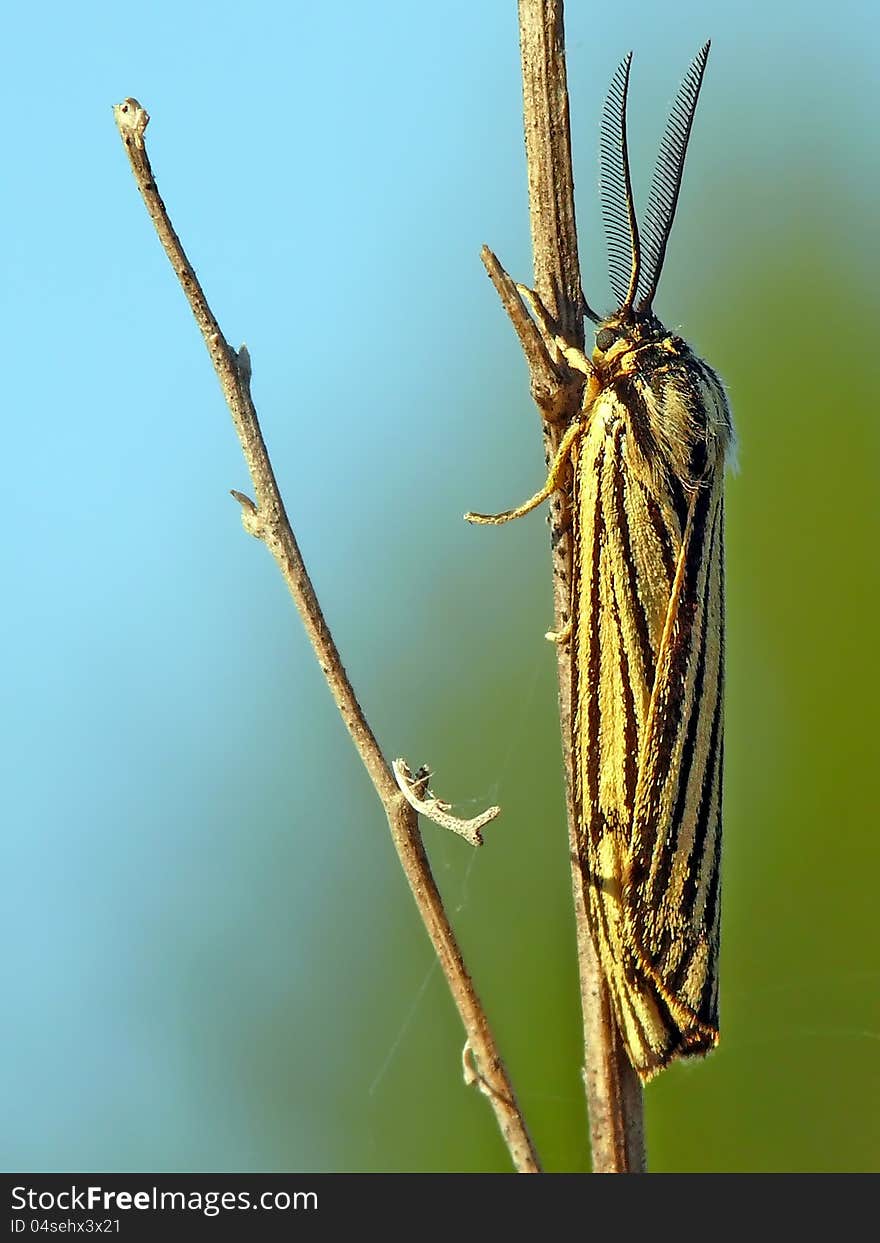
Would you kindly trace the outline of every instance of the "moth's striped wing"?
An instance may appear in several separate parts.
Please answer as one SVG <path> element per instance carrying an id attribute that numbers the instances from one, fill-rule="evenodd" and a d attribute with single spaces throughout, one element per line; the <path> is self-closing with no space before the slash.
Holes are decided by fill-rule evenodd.
<path id="1" fill-rule="evenodd" d="M 722 461 L 709 480 L 692 501 L 665 633 L 660 651 L 648 727 L 642 745 L 630 857 L 629 898 L 626 904 L 630 938 L 641 959 L 641 965 L 678 1029 L 681 1039 L 664 1050 L 665 1058 L 707 1051 L 718 1041 L 718 957 L 720 918 L 720 869 L 723 745 L 724 614 Z"/>
<path id="2" fill-rule="evenodd" d="M 599 397 L 577 449 L 574 501 L 579 529 L 575 590 L 573 594 L 576 685 L 576 796 L 581 818 L 579 846 L 591 924 L 619 1026 L 636 1070 L 646 1080 L 675 1057 L 707 1050 L 717 1041 L 718 856 L 721 812 L 723 633 L 722 463 L 719 459 L 691 500 L 657 487 L 639 454 L 629 413 L 612 391 Z"/>

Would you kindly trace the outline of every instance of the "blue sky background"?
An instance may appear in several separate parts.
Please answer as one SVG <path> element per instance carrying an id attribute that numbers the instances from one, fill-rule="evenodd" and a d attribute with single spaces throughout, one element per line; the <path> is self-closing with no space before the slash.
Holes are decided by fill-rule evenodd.
<path id="1" fill-rule="evenodd" d="M 551 609 L 545 526 L 539 518 L 497 532 L 468 529 L 463 510 L 504 508 L 530 494 L 543 478 L 538 429 L 516 344 L 478 259 L 484 241 L 519 278 L 531 273 L 515 2 L 451 3 L 236 4 L 17 6 L 8 11 L 0 103 L 5 277 L 0 298 L 5 360 L 4 686 L 3 987 L 0 1165 L 8 1169 L 506 1169 L 488 1109 L 460 1084 L 460 1032 L 393 858 L 385 827 L 269 557 L 243 533 L 229 488 L 249 489 L 243 462 L 202 342 L 138 198 L 110 107 L 132 94 L 152 113 L 148 141 L 160 188 L 226 335 L 252 351 L 255 399 L 296 530 L 332 628 L 386 752 L 433 764 L 439 790 L 465 810 L 501 800 L 506 813 L 477 859 L 429 827 L 431 854 L 549 1166 L 583 1168 L 577 1013 L 551 661 L 541 638 Z M 740 429 L 742 472 L 729 489 L 730 670 L 723 1048 L 703 1066 L 671 1071 L 648 1095 L 649 1140 L 654 1168 L 877 1168 L 876 841 L 877 368 L 877 10 L 872 4 L 629 4 L 625 18 L 569 0 L 567 37 L 584 284 L 593 304 L 610 300 L 595 187 L 598 113 L 616 63 L 634 47 L 630 148 L 643 202 L 667 108 L 690 58 L 709 34 L 714 42 L 657 311 L 687 334 L 727 379 Z"/>

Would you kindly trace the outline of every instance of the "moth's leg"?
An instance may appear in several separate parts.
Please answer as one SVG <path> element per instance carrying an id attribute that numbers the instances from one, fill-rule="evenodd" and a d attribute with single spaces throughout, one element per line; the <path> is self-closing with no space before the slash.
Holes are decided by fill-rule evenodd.
<path id="1" fill-rule="evenodd" d="M 556 362 L 562 357 L 573 370 L 580 372 L 589 378 L 595 375 L 593 366 L 583 350 L 571 345 L 557 332 L 546 309 L 537 294 L 522 284 L 517 284 L 517 289 L 523 299 L 527 304 L 530 312 L 546 341 Z"/>
<path id="2" fill-rule="evenodd" d="M 544 487 L 526 502 L 517 508 L 494 515 L 486 515 L 469 512 L 464 515 L 465 519 L 471 523 L 489 525 L 499 525 L 525 515 L 543 502 L 557 489 L 563 472 L 574 445 L 583 432 L 584 426 L 582 420 L 575 420 L 567 430 L 560 444 L 555 458 L 552 464 Z"/>
<path id="3" fill-rule="evenodd" d="M 562 356 L 573 370 L 580 372 L 590 379 L 596 374 L 592 363 L 587 357 L 584 351 L 577 347 L 567 344 L 560 336 L 555 339 Z"/>
<path id="4" fill-rule="evenodd" d="M 558 335 L 554 324 L 546 308 L 537 293 L 521 283 L 516 283 L 517 291 L 525 303 L 544 340 L 548 352 L 552 361 L 558 364 L 561 360 Z"/>
<path id="5" fill-rule="evenodd" d="M 558 644 L 564 643 L 570 640 L 573 632 L 573 616 L 571 616 L 568 621 L 560 631 L 550 631 L 546 632 L 544 637 L 549 641 Z"/>

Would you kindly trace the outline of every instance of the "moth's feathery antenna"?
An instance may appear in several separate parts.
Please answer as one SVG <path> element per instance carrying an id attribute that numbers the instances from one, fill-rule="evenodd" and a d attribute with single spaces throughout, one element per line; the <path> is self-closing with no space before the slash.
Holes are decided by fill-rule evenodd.
<path id="1" fill-rule="evenodd" d="M 610 282 L 620 310 L 625 313 L 631 308 L 638 285 L 640 269 L 640 249 L 639 234 L 633 199 L 628 154 L 626 116 L 627 97 L 632 51 L 621 62 L 612 80 L 603 110 L 600 131 L 600 192 L 603 218 L 608 246 Z"/>
<path id="2" fill-rule="evenodd" d="M 658 284 L 679 196 L 690 133 L 710 48 L 708 40 L 693 60 L 682 82 L 670 113 L 661 143 L 645 216 L 643 231 L 645 260 L 638 285 L 638 312 L 650 310 Z"/>

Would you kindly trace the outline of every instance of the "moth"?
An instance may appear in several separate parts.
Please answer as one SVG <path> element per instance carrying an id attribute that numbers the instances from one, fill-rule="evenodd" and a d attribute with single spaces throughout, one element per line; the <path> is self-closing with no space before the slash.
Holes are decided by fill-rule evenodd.
<path id="1" fill-rule="evenodd" d="M 556 337 L 558 351 L 586 377 L 582 405 L 563 437 L 544 488 L 519 508 L 495 515 L 467 514 L 468 521 L 498 525 L 528 513 L 567 480 L 574 552 L 570 620 L 555 640 L 572 644 L 574 679 L 573 744 L 579 861 L 590 925 L 619 1030 L 634 1069 L 645 1082 L 673 1060 L 705 1053 L 717 1044 L 723 737 L 724 628 L 723 476 L 734 447 L 733 421 L 725 393 L 717 374 L 655 316 L 653 305 L 679 196 L 689 138 L 709 52 L 708 41 L 693 60 L 676 96 L 664 133 L 641 232 L 636 219 L 628 156 L 626 111 L 632 53 L 623 60 L 612 81 L 600 128 L 601 197 L 616 310 L 602 318 L 583 303 L 596 328 L 591 357 Z M 533 295 L 532 312 L 548 321 Z"/>

